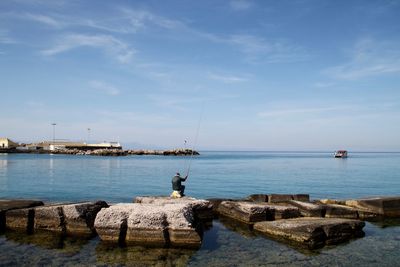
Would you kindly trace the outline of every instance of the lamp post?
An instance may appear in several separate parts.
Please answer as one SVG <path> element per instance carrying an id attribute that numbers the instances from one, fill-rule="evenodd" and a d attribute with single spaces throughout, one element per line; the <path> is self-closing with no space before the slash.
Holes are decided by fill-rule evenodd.
<path id="1" fill-rule="evenodd" d="M 50 124 L 53 126 L 53 146 L 55 143 L 55 126 L 58 124 L 55 123 Z"/>
<path id="2" fill-rule="evenodd" d="M 90 133 L 91 129 L 89 128 L 87 128 L 88 134 L 87 139 L 87 143 L 89 143 L 90 137 Z"/>

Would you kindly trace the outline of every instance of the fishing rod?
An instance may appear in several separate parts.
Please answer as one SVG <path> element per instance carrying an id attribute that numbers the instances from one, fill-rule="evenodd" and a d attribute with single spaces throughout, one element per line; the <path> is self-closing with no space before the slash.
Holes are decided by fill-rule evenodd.
<path id="1" fill-rule="evenodd" d="M 201 124 L 204 111 L 204 108 L 205 104 L 203 101 L 202 107 L 198 124 L 196 133 L 194 145 L 193 145 L 190 158 L 189 160 L 188 169 L 187 167 L 186 177 L 188 177 L 190 172 L 192 159 L 194 154 L 195 149 L 197 145 L 197 142 L 200 129 Z M 185 143 L 186 145 L 186 140 Z"/>

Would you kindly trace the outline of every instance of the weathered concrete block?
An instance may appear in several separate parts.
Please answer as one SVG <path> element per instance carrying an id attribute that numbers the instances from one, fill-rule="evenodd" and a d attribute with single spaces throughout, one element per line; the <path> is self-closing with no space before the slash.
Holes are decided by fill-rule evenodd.
<path id="1" fill-rule="evenodd" d="M 329 205 L 325 205 L 326 210 L 325 217 L 328 218 L 339 218 L 356 219 L 358 218 L 358 214 L 357 210 L 353 209 L 353 208 L 342 205 L 332 204 L 327 204 Z"/>
<path id="2" fill-rule="evenodd" d="M 321 200 L 317 200 L 316 202 L 322 204 L 332 204 L 345 205 L 345 200 L 328 199 L 327 199 L 319 199 Z"/>
<path id="3" fill-rule="evenodd" d="M 119 204 L 108 207 L 110 208 L 102 208 L 97 214 L 94 225 L 96 231 L 101 239 L 106 242 L 118 243 L 124 242 L 125 240 L 127 228 L 127 221 L 130 213 L 132 209 L 132 204 Z"/>
<path id="4" fill-rule="evenodd" d="M 22 209 L 10 210 L 6 212 L 6 228 L 11 229 L 24 231 L 28 232 L 32 232 L 33 231 L 34 221 L 34 209 L 32 208 L 28 208 L 26 209 Z"/>
<path id="5" fill-rule="evenodd" d="M 6 212 L 10 210 L 18 209 L 27 208 L 44 205 L 45 204 L 41 201 L 33 200 L 20 200 L 4 199 L 0 199 L 0 232 L 4 231 L 6 226 Z"/>
<path id="6" fill-rule="evenodd" d="M 301 215 L 305 217 L 324 217 L 325 215 L 326 210 L 325 206 L 307 202 L 293 200 L 289 202 L 292 205 L 296 207 L 300 210 Z"/>
<path id="7" fill-rule="evenodd" d="M 130 212 L 127 222 L 127 226 L 126 243 L 139 244 L 151 245 L 160 246 L 164 246 L 168 242 L 167 231 L 167 226 L 168 226 L 166 213 L 164 211 L 162 207 L 154 205 L 149 205 L 136 203 L 132 205 L 132 209 Z"/>
<path id="8" fill-rule="evenodd" d="M 46 206 L 35 208 L 34 229 L 37 230 L 47 230 L 57 232 L 65 232 L 64 216 L 63 213 L 62 206 L 56 205 L 58 206 Z"/>
<path id="9" fill-rule="evenodd" d="M 218 208 L 220 204 L 224 201 L 236 201 L 232 199 L 220 198 L 211 198 L 206 200 L 208 201 L 212 204 L 213 208 L 213 212 L 214 216 L 217 216 L 219 212 L 218 213 Z"/>
<path id="10" fill-rule="evenodd" d="M 293 195 L 293 200 L 299 201 L 308 202 L 310 201 L 310 197 L 309 194 L 297 194 Z"/>
<path id="11" fill-rule="evenodd" d="M 107 208 L 108 204 L 103 201 L 98 201 L 96 202 L 91 202 L 81 203 L 66 205 L 62 206 L 64 215 L 64 219 L 66 228 L 66 233 L 74 235 L 90 235 L 95 233 L 94 224 L 95 219 L 98 212 L 103 208 Z"/>
<path id="12" fill-rule="evenodd" d="M 388 217 L 400 217 L 400 197 L 377 197 L 373 198 L 369 198 L 352 200 L 346 200 L 345 204 L 352 207 L 373 213 Z"/>
<path id="13" fill-rule="evenodd" d="M 265 204 L 256 203 L 250 202 L 242 202 L 222 201 L 218 208 L 218 212 L 223 215 L 227 216 L 245 223 L 249 224 L 257 222 L 264 221 L 267 219 L 267 210 Z"/>
<path id="14" fill-rule="evenodd" d="M 164 206 L 164 210 L 167 216 L 168 227 L 169 241 L 172 246 L 198 247 L 201 245 L 202 237 L 202 233 L 198 231 L 200 230 L 195 228 L 193 212 L 190 206 L 183 204 L 168 204 Z"/>
<path id="15" fill-rule="evenodd" d="M 270 194 L 268 198 L 268 202 L 271 203 L 275 203 L 286 202 L 292 200 L 293 200 L 293 195 L 285 194 Z"/>
<path id="16" fill-rule="evenodd" d="M 337 244 L 345 241 L 351 238 L 360 236 L 362 229 L 365 225 L 365 223 L 360 221 L 354 220 L 333 218 L 329 219 L 321 218 L 295 218 L 297 219 L 292 219 L 267 222 L 259 222 L 254 225 L 254 229 L 272 237 L 293 241 L 310 249 L 318 248 L 323 246 L 326 244 Z"/>
<path id="17" fill-rule="evenodd" d="M 276 205 L 270 204 L 266 206 L 267 212 L 267 216 L 269 212 L 270 213 L 272 214 L 272 219 L 274 220 L 287 219 L 292 218 L 296 218 L 301 216 L 299 209 L 296 207 L 288 205 Z"/>
<path id="18" fill-rule="evenodd" d="M 268 195 L 264 194 L 253 194 L 251 195 L 250 195 L 246 198 L 249 199 L 250 201 L 257 202 L 268 202 Z"/>
<path id="19" fill-rule="evenodd" d="M 176 204 L 183 204 L 187 205 L 192 208 L 193 212 L 194 212 L 195 218 L 198 218 L 202 220 L 208 220 L 213 218 L 213 205 L 210 201 L 192 198 L 190 197 L 174 198 L 162 196 L 139 196 L 134 199 L 134 203 L 151 204 L 157 205 Z"/>

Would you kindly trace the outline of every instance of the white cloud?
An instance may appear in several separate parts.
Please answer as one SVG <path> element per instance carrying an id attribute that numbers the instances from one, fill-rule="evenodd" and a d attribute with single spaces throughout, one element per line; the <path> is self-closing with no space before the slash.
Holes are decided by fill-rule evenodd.
<path id="1" fill-rule="evenodd" d="M 350 60 L 346 63 L 329 68 L 323 72 L 337 79 L 351 80 L 355 80 L 367 77 L 376 76 L 384 74 L 389 74 L 400 73 L 400 44 L 397 42 L 378 42 L 371 39 L 363 39 L 358 41 L 352 51 Z"/>
<path id="2" fill-rule="evenodd" d="M 0 29 L 0 44 L 12 44 L 16 43 L 16 41 L 10 37 L 9 36 L 8 31 L 3 29 Z"/>
<path id="3" fill-rule="evenodd" d="M 219 81 L 225 83 L 232 84 L 230 83 L 235 83 L 244 82 L 248 80 L 248 79 L 243 77 L 231 75 L 227 75 L 215 74 L 211 73 L 207 76 L 211 79 Z"/>
<path id="4" fill-rule="evenodd" d="M 73 34 L 69 34 L 58 39 L 57 44 L 51 48 L 41 51 L 43 55 L 52 56 L 57 54 L 66 52 L 73 49 L 81 47 L 90 47 L 97 48 L 101 49 L 115 57 L 115 58 L 122 63 L 128 63 L 131 59 L 136 50 L 131 48 L 125 43 L 109 35 L 95 35 Z"/>
<path id="5" fill-rule="evenodd" d="M 47 16 L 39 14 L 26 13 L 26 14 L 21 15 L 21 19 L 22 18 L 45 24 L 49 26 L 57 28 L 61 27 L 65 25 L 66 24 L 61 21 L 56 19 L 49 16 Z"/>
<path id="6" fill-rule="evenodd" d="M 89 86 L 94 89 L 101 92 L 105 93 L 109 95 L 115 96 L 120 94 L 120 90 L 115 87 L 114 86 L 101 81 L 93 80 L 89 82 Z"/>
<path id="7" fill-rule="evenodd" d="M 237 10 L 241 11 L 242 10 L 246 10 L 250 9 L 253 5 L 253 3 L 249 1 L 245 0 L 233 0 L 229 2 L 230 6 L 233 10 Z"/>

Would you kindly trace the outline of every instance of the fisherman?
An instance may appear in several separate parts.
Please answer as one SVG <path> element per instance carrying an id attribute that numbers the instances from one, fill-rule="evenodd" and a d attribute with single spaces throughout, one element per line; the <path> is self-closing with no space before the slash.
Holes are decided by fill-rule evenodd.
<path id="1" fill-rule="evenodd" d="M 186 180 L 188 176 L 187 175 L 183 178 L 184 177 L 181 177 L 179 172 L 177 172 L 175 176 L 172 179 L 172 187 L 173 191 L 171 195 L 171 197 L 178 198 L 183 197 L 184 195 L 185 186 L 180 183 L 186 181 Z"/>

